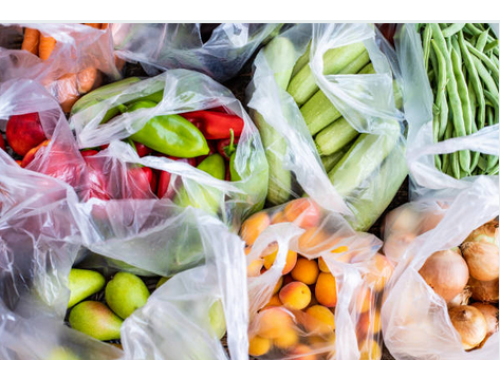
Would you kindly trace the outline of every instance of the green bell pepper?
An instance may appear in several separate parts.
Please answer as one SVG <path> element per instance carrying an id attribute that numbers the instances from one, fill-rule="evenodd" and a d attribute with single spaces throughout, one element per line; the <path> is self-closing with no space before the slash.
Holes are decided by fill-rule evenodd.
<path id="1" fill-rule="evenodd" d="M 190 158 L 204 155 L 209 153 L 209 147 L 205 138 L 198 128 L 182 117 L 178 115 L 160 115 L 152 118 L 144 125 L 142 129 L 131 136 L 131 139 L 161 153 L 171 156 L 182 158 Z M 132 103 L 127 109 L 127 112 L 132 112 L 138 109 L 145 108 L 150 108 L 156 106 L 155 102 L 148 100 L 143 100 Z"/>
<path id="2" fill-rule="evenodd" d="M 225 180 L 225 166 L 223 157 L 219 154 L 212 154 L 203 160 L 197 167 L 199 169 L 207 173 L 220 180 Z"/>

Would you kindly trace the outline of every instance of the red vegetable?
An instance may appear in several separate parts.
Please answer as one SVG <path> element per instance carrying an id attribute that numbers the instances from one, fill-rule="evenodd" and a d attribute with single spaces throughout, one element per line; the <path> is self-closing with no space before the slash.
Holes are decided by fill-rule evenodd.
<path id="1" fill-rule="evenodd" d="M 154 151 L 143 144 L 137 142 L 133 142 L 135 146 L 135 148 L 139 156 L 139 157 L 143 157 L 152 153 Z"/>
<path id="2" fill-rule="evenodd" d="M 243 130 L 244 122 L 238 115 L 230 115 L 226 113 L 210 111 L 195 111 L 182 114 L 181 115 L 197 127 L 203 134 L 207 140 L 216 140 L 230 138 L 232 129 L 236 137 L 240 136 Z"/>
<path id="3" fill-rule="evenodd" d="M 99 152 L 96 150 L 84 150 L 80 152 L 83 157 L 88 157 L 96 155 Z"/>
<path id="4" fill-rule="evenodd" d="M 219 141 L 217 145 L 217 150 L 219 154 L 220 154 L 228 161 L 230 160 L 230 156 L 235 152 L 238 141 L 239 143 L 239 138 L 227 138 L 229 139 L 224 139 Z"/>
<path id="5" fill-rule="evenodd" d="M 0 133 L 0 149 L 6 150 L 5 142 L 4 141 L 3 137 Z"/>
<path id="6" fill-rule="evenodd" d="M 157 187 L 156 194 L 160 199 L 164 197 L 168 190 L 171 178 L 171 173 L 165 171 L 161 171 L 159 175 Z M 196 158 L 189 158 L 189 159 L 173 157 L 162 155 L 176 161 L 185 162 L 194 167 L 196 167 Z"/>
<path id="7" fill-rule="evenodd" d="M 26 155 L 30 150 L 36 147 L 44 141 L 46 140 L 46 136 L 42 127 L 38 113 L 28 113 L 30 114 L 16 115 L 12 116 L 7 123 L 6 130 L 6 137 L 7 141 L 14 152 L 22 156 Z"/>

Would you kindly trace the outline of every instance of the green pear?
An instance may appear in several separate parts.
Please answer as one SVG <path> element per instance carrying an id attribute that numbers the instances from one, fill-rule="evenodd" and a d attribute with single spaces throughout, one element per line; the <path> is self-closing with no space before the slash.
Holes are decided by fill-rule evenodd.
<path id="1" fill-rule="evenodd" d="M 101 341 L 120 339 L 120 330 L 123 320 L 116 316 L 105 304 L 95 301 L 85 301 L 76 305 L 71 311 L 69 317 L 69 321 L 72 328 Z"/>
<path id="2" fill-rule="evenodd" d="M 137 276 L 133 274 L 124 272 L 119 272 L 108 283 L 105 290 L 105 296 L 108 306 L 119 316 L 124 319 L 128 317 L 137 309 L 145 305 L 150 295 L 150 292 L 142 280 Z"/>
<path id="3" fill-rule="evenodd" d="M 55 347 L 50 353 L 46 360 L 79 360 L 79 357 L 70 350 L 66 348 L 62 347 Z"/>
<path id="4" fill-rule="evenodd" d="M 209 310 L 209 316 L 210 324 L 216 336 L 220 339 L 225 335 L 226 331 L 226 325 L 223 306 L 221 300 L 216 300 L 211 306 Z"/>
<path id="5" fill-rule="evenodd" d="M 68 303 L 68 309 L 88 297 L 100 291 L 105 286 L 105 278 L 100 273 L 91 270 L 77 269 L 71 269 L 69 276 L 70 299 Z"/>
<path id="6" fill-rule="evenodd" d="M 171 278 L 171 276 L 169 277 L 164 277 L 160 278 L 160 280 L 158 282 L 156 286 L 156 290 L 157 289 L 160 287 L 165 283 Z"/>

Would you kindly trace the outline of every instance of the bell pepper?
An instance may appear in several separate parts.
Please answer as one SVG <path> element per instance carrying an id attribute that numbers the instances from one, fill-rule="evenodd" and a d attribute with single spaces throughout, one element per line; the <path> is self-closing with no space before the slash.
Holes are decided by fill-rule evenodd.
<path id="1" fill-rule="evenodd" d="M 207 140 L 216 140 L 230 138 L 231 136 L 231 131 L 232 129 L 234 134 L 237 138 L 241 135 L 244 125 L 243 119 L 236 115 L 230 115 L 226 113 L 210 111 L 195 111 L 182 114 L 181 115 L 200 129 Z"/>
<path id="2" fill-rule="evenodd" d="M 135 167 L 128 170 L 127 174 L 129 182 L 129 186 L 130 194 L 132 199 L 146 199 L 150 197 L 148 196 L 151 192 L 151 184 L 153 180 L 153 174 L 151 168 L 147 167 Z"/>
<path id="3" fill-rule="evenodd" d="M 159 174 L 158 183 L 156 193 L 159 199 L 164 197 L 168 190 L 171 178 L 171 173 L 162 170 Z M 192 166 L 196 166 L 196 162 L 194 158 L 186 159 L 182 159 L 175 157 L 169 157 L 160 153 L 158 156 L 164 156 L 176 161 L 185 162 Z"/>
<path id="4" fill-rule="evenodd" d="M 189 158 L 207 154 L 210 151 L 206 140 L 201 132 L 192 124 L 184 118 L 178 115 L 163 115 L 153 117 L 144 125 L 142 129 L 131 136 L 131 139 L 159 152 L 169 155 L 182 158 Z M 136 102 L 130 105 L 126 111 L 131 112 L 141 108 L 149 108 L 157 105 L 153 102 L 145 100 Z"/>
<path id="5" fill-rule="evenodd" d="M 222 157 L 229 161 L 232 154 L 236 151 L 237 143 L 239 142 L 239 138 L 234 138 L 234 133 L 232 133 L 230 138 L 226 139 L 220 140 L 217 145 L 217 150 Z"/>
<path id="6" fill-rule="evenodd" d="M 220 154 L 212 154 L 200 163 L 197 168 L 207 173 L 220 180 L 224 180 L 225 176 L 225 167 L 224 160 Z"/>
<path id="7" fill-rule="evenodd" d="M 213 154 L 217 151 L 215 146 L 214 145 L 214 141 L 208 140 L 207 139 L 208 148 L 209 146 L 209 151 L 207 155 L 196 157 L 196 162 L 194 166 L 196 166 L 198 165 L 208 157 Z"/>
<path id="8" fill-rule="evenodd" d="M 5 143 L 2 135 L 0 133 L 0 149 L 3 149 L 5 152 L 6 148 Z"/>

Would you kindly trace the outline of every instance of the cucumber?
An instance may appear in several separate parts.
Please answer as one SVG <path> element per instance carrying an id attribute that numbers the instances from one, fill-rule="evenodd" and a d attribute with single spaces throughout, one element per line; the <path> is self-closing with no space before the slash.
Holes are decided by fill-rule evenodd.
<path id="1" fill-rule="evenodd" d="M 328 50 L 324 55 L 323 59 L 324 63 L 323 75 L 337 74 L 343 69 L 364 51 L 365 47 L 363 43 L 361 42 Z M 299 106 L 303 105 L 318 89 L 315 78 L 309 65 L 305 65 L 292 79 L 288 87 L 288 91 Z"/>
<path id="2" fill-rule="evenodd" d="M 273 126 L 266 122 L 261 113 L 255 112 L 254 119 L 259 130 L 264 148 L 269 167 L 269 182 L 267 199 L 270 204 L 277 205 L 284 203 L 289 199 L 291 193 L 292 181 L 292 175 L 290 171 L 283 168 L 283 158 L 286 153 L 287 148 L 287 144 L 285 140 L 276 130 Z M 274 73 L 275 79 L 278 85 L 281 89 L 286 90 L 291 77 L 296 55 L 294 46 L 289 39 L 282 37 L 276 37 L 262 50 L 267 62 Z"/>
<path id="3" fill-rule="evenodd" d="M 342 115 L 323 92 L 324 91 L 319 90 L 302 106 L 300 110 L 310 132 L 313 136 L 334 121 L 342 116 Z M 366 50 L 337 74 L 354 74 L 365 68 L 370 59 L 367 51 Z M 373 70 L 373 66 L 371 65 L 371 70 Z M 368 71 L 365 73 L 372 73 Z"/>
<path id="4" fill-rule="evenodd" d="M 322 155 L 329 155 L 338 151 L 358 136 L 359 132 L 351 126 L 345 118 L 340 118 L 318 133 L 315 139 L 316 146 L 319 154 Z"/>
<path id="5" fill-rule="evenodd" d="M 342 158 L 349 149 L 351 144 L 349 144 L 344 147 L 336 152 L 327 156 L 323 156 L 321 157 L 322 163 L 327 173 L 331 171 L 333 168 Z"/>
<path id="6" fill-rule="evenodd" d="M 296 62 L 292 72 L 292 77 L 296 75 L 301 69 L 309 63 L 310 52 L 311 42 L 310 42 L 307 47 L 305 52 Z"/>
<path id="7" fill-rule="evenodd" d="M 353 191 L 380 166 L 381 162 L 387 157 L 397 142 L 399 135 L 399 126 L 395 124 L 395 131 L 387 131 L 386 134 L 379 135 L 375 134 L 361 134 L 341 160 L 329 173 L 329 177 L 335 188 L 340 195 L 344 197 L 349 195 Z"/>

